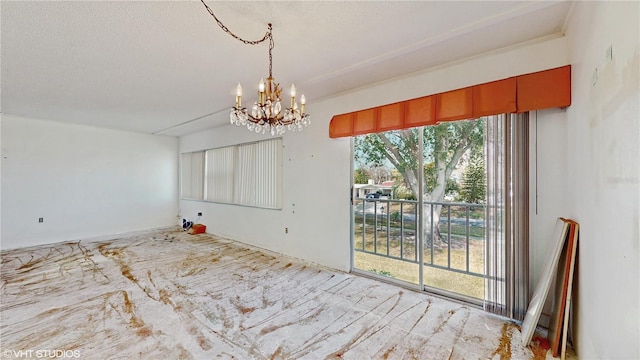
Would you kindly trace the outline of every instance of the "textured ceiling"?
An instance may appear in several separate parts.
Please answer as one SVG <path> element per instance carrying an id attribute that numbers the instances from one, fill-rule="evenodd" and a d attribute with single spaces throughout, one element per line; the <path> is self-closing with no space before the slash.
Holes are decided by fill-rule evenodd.
<path id="1" fill-rule="evenodd" d="M 200 1 L 85 1 L 1 2 L 1 109 L 3 113 L 154 134 L 180 135 L 227 123 L 227 113 L 234 100 L 234 88 L 240 81 L 248 94 L 268 72 L 268 44 L 245 45 L 222 31 Z M 312 101 L 374 83 L 546 36 L 561 34 L 571 6 L 571 2 L 513 1 L 439 1 L 383 2 L 301 1 L 218 2 L 209 0 L 208 4 L 229 29 L 244 39 L 255 40 L 263 37 L 269 22 L 274 26 L 273 75 L 286 89 L 293 80 L 312 108 Z"/>

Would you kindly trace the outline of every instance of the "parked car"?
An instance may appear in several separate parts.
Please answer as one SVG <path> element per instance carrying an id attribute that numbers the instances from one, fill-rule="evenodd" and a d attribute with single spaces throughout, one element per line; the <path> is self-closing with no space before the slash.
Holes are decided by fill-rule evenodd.
<path id="1" fill-rule="evenodd" d="M 377 193 L 370 193 L 365 196 L 366 199 L 390 199 L 390 195 L 389 194 Z"/>

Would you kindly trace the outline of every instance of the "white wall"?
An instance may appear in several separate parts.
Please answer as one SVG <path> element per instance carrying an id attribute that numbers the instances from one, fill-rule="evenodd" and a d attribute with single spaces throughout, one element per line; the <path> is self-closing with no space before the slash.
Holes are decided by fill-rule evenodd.
<path id="1" fill-rule="evenodd" d="M 25 118 L 4 114 L 2 121 L 2 230 L 1 247 L 5 249 L 141 230 L 172 225 L 176 223 L 178 197 L 177 192 L 177 154 L 178 142 L 176 138 L 110 130 Z M 37 222 L 40 217 L 44 219 L 43 223 Z"/>
<path id="2" fill-rule="evenodd" d="M 208 232 L 220 235 L 341 270 L 350 270 L 350 210 L 349 195 L 351 183 L 350 165 L 352 160 L 350 138 L 330 139 L 328 135 L 328 125 L 332 116 L 339 114 L 518 75 L 566 65 L 568 61 L 565 38 L 554 39 L 505 50 L 453 64 L 449 66 L 412 75 L 320 101 L 308 100 L 307 110 L 312 116 L 313 123 L 301 133 L 285 134 L 284 139 L 284 207 L 282 211 L 265 210 L 193 201 L 180 201 L 180 207 L 185 217 L 194 219 L 197 212 L 202 211 L 204 216 L 201 222 L 208 226 Z M 182 137 L 180 141 L 181 152 L 212 148 L 255 140 L 260 138 L 243 128 L 227 126 Z M 550 116 L 549 120 L 542 119 L 542 133 L 548 132 L 556 139 L 558 135 L 552 122 L 564 120 L 564 111 L 558 113 L 542 112 L 538 119 Z M 540 204 L 547 209 L 557 202 L 553 197 L 555 188 L 548 192 L 543 188 L 545 195 L 541 201 L 551 200 L 551 204 Z M 540 234 L 553 233 L 554 220 L 546 224 L 540 221 Z M 546 253 L 545 242 L 539 242 L 540 251 Z M 550 164 L 549 171 L 559 168 Z M 541 235 L 541 241 L 551 241 Z M 218 116 L 228 118 L 226 113 Z M 284 227 L 290 230 L 285 235 Z"/>
<path id="3" fill-rule="evenodd" d="M 180 200 L 181 216 L 194 220 L 198 211 L 204 214 L 200 221 L 207 226 L 207 232 L 231 238 L 246 243 L 335 268 L 348 271 L 350 258 L 348 230 L 349 222 L 349 166 L 350 156 L 348 139 L 338 140 L 345 146 L 335 146 L 336 142 L 328 138 L 328 127 L 313 123 L 301 133 L 286 133 L 283 138 L 283 210 L 272 210 L 188 200 Z M 180 151 L 185 152 L 238 144 L 271 137 L 260 136 L 250 132 L 243 127 L 227 126 L 182 137 L 180 141 Z"/>
<path id="4" fill-rule="evenodd" d="M 558 240 L 553 238 L 553 232 L 558 217 L 570 217 L 567 203 L 568 199 L 566 183 L 567 171 L 567 161 L 566 157 L 567 147 L 567 110 L 556 108 L 530 112 L 530 119 L 530 210 L 530 246 L 530 291 L 533 292 L 541 275 L 554 244 Z M 554 290 L 552 285 L 540 318 L 539 325 L 544 327 L 548 326 L 553 304 Z"/>
<path id="5" fill-rule="evenodd" d="M 2 188 L 1 184 L 2 174 L 2 162 L 0 162 L 0 249 L 2 244 L 1 245 L 2 223 L 2 205 L 1 207 L 2 201 Z M 2 113 L 0 113 L 0 149 L 2 149 L 2 117 Z M 2 151 L 0 151 L 0 161 L 2 161 L 2 155 Z"/>
<path id="6" fill-rule="evenodd" d="M 629 2 L 577 2 L 566 30 L 572 66 L 572 105 L 568 110 L 568 165 L 567 174 L 571 214 L 580 224 L 578 280 L 577 298 L 575 304 L 575 341 L 580 359 L 640 359 L 640 284 L 640 239 L 639 211 L 640 197 L 640 105 L 640 2 Z M 612 46 L 613 61 L 605 60 L 608 46 Z M 597 67 L 598 82 L 592 86 L 593 74 Z"/>

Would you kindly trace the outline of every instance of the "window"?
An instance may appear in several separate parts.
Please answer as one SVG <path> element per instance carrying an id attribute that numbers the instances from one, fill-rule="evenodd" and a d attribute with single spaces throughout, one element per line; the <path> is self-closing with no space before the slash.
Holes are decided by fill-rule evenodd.
<path id="1" fill-rule="evenodd" d="M 275 209 L 281 209 L 282 179 L 282 138 L 269 140 L 191 153 L 182 153 L 182 199 L 188 199 Z"/>
<path id="2" fill-rule="evenodd" d="M 199 152 L 183 153 L 181 159 L 181 195 L 183 199 L 203 200 L 203 188 L 204 151 L 200 151 Z"/>
<path id="3" fill-rule="evenodd" d="M 481 305 L 488 311 L 522 321 L 528 302 L 528 113 L 490 116 L 471 121 L 444 122 L 438 125 L 373 133 L 354 137 L 354 172 L 365 173 L 353 187 L 356 195 L 352 201 L 353 270 L 378 274 L 420 288 Z M 387 191 L 391 194 L 386 197 L 363 197 L 366 192 Z"/>
<path id="4" fill-rule="evenodd" d="M 213 202 L 233 203 L 234 167 L 234 159 L 235 147 L 226 147 L 224 148 L 214 149 L 206 151 L 206 193 L 205 200 Z"/>
<path id="5" fill-rule="evenodd" d="M 259 143 L 241 145 L 237 147 L 237 165 L 236 192 L 235 203 L 243 205 L 270 208 L 281 208 L 282 146 L 282 139 L 275 140 L 258 142 Z"/>

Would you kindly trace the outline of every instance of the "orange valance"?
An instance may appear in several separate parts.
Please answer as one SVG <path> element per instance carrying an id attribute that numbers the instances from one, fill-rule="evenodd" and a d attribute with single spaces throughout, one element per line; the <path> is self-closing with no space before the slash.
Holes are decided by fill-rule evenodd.
<path id="1" fill-rule="evenodd" d="M 342 137 L 435 124 L 442 122 L 477 118 L 483 116 L 505 113 L 523 112 L 554 107 L 565 107 L 571 105 L 570 65 L 562 67 L 518 76 L 446 92 L 334 116 L 330 122 L 329 133 L 331 138 Z"/>

